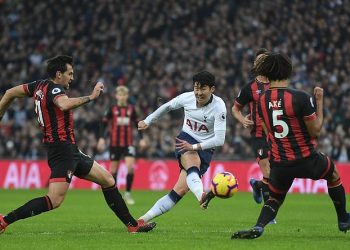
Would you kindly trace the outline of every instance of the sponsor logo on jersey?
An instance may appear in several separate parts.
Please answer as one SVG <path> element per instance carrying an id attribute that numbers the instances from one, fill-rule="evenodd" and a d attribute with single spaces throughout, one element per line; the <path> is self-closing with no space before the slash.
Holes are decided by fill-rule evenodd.
<path id="1" fill-rule="evenodd" d="M 44 94 L 42 90 L 37 90 L 39 91 L 36 91 L 35 95 L 37 100 L 41 99 L 39 100 L 41 100 L 44 98 Z"/>

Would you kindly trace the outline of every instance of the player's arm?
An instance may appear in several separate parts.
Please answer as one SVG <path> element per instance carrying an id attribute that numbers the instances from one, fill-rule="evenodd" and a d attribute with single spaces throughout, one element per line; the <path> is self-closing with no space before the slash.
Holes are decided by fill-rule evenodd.
<path id="1" fill-rule="evenodd" d="M 236 101 L 235 102 L 231 110 L 232 112 L 233 117 L 237 119 L 243 126 L 245 128 L 250 127 L 248 126 L 254 125 L 254 123 L 253 121 L 248 118 L 250 118 L 250 114 L 243 116 L 243 114 L 241 112 L 243 106 L 241 105 Z"/>
<path id="2" fill-rule="evenodd" d="M 147 144 L 146 140 L 145 140 L 143 135 L 143 131 L 138 129 L 138 117 L 139 117 L 136 111 L 136 109 L 135 108 L 133 113 L 132 111 L 132 114 L 131 118 L 132 122 L 135 126 L 138 132 L 139 146 L 140 150 L 142 151 L 146 148 Z"/>
<path id="3" fill-rule="evenodd" d="M 55 105 L 59 107 L 61 111 L 65 111 L 73 109 L 78 107 L 89 102 L 98 98 L 103 90 L 104 86 L 102 82 L 98 82 L 95 86 L 92 92 L 89 96 L 86 96 L 74 98 L 70 98 L 66 95 L 61 95 L 54 99 L 54 101 Z"/>
<path id="4" fill-rule="evenodd" d="M 172 110 L 178 109 L 182 107 L 183 107 L 183 99 L 186 98 L 186 93 L 180 95 L 166 103 L 162 105 L 152 113 L 145 118 L 145 120 L 139 121 L 138 124 L 138 130 L 144 130 L 148 128 L 150 124 L 154 123 L 155 121 L 164 115 Z"/>
<path id="5" fill-rule="evenodd" d="M 25 90 L 23 86 L 24 85 L 19 85 L 7 90 L 2 98 L 0 102 L 0 121 L 8 108 L 13 101 L 17 98 L 19 98 L 28 97 L 28 93 Z"/>
<path id="6" fill-rule="evenodd" d="M 241 111 L 244 106 L 250 102 L 251 102 L 253 98 L 252 99 L 250 88 L 250 84 L 247 84 L 243 86 L 243 87 L 236 98 L 231 110 L 233 117 L 236 119 L 246 128 L 254 124 L 254 122 L 250 119 L 250 115 L 243 116 L 243 115 Z"/>
<path id="7" fill-rule="evenodd" d="M 323 124 L 324 117 L 323 116 L 323 89 L 319 87 L 315 87 L 314 92 L 316 103 L 316 115 L 314 115 L 315 113 L 312 114 L 304 118 L 305 123 L 308 131 L 311 137 L 316 138 L 320 136 L 321 131 Z M 312 106 L 312 101 L 310 98 L 310 100 Z"/>

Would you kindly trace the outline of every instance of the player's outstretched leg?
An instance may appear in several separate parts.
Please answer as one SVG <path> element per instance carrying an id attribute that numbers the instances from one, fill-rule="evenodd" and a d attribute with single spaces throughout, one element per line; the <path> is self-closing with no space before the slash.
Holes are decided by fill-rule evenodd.
<path id="1" fill-rule="evenodd" d="M 155 222 L 145 223 L 145 221 L 143 220 L 138 220 L 137 222 L 137 226 L 128 226 L 128 232 L 131 233 L 143 233 L 148 232 L 152 230 L 156 227 L 156 223 Z"/>
<path id="2" fill-rule="evenodd" d="M 203 184 L 200 178 L 200 171 L 198 167 L 194 166 L 192 167 L 191 167 L 186 170 L 187 174 L 186 181 L 187 185 L 190 190 L 196 197 L 199 202 L 200 202 L 203 196 L 204 191 L 203 190 Z"/>
<path id="3" fill-rule="evenodd" d="M 260 204 L 261 203 L 263 199 L 261 187 L 259 184 L 260 184 L 260 181 L 257 180 L 252 178 L 249 182 L 251 187 L 252 187 L 254 201 L 258 204 Z"/>
<path id="4" fill-rule="evenodd" d="M 111 209 L 120 220 L 127 226 L 128 232 L 132 233 L 147 232 L 152 230 L 156 225 L 156 223 L 144 223 L 144 221 L 137 221 L 133 218 L 128 209 L 119 191 L 115 185 L 112 186 L 108 188 L 102 188 L 103 194 L 107 203 Z"/>
<path id="5" fill-rule="evenodd" d="M 3 217 L 1 213 L 0 215 L 0 234 L 4 233 L 5 230 L 8 224 L 5 222 Z"/>
<path id="6" fill-rule="evenodd" d="M 259 226 L 256 226 L 248 230 L 244 230 L 238 231 L 232 234 L 231 239 L 255 239 L 259 237 L 263 234 L 264 230 L 264 228 Z"/>
<path id="7" fill-rule="evenodd" d="M 182 197 L 173 190 L 168 194 L 159 199 L 147 213 L 142 216 L 141 216 L 139 220 L 143 220 L 143 221 L 147 222 L 153 219 L 154 218 L 159 216 L 167 212 L 173 207 L 175 206 L 177 202 L 181 200 Z"/>
<path id="8" fill-rule="evenodd" d="M 202 198 L 200 202 L 200 207 L 203 209 L 207 209 L 210 201 L 215 197 L 215 195 L 211 190 L 207 193 L 203 193 Z"/>

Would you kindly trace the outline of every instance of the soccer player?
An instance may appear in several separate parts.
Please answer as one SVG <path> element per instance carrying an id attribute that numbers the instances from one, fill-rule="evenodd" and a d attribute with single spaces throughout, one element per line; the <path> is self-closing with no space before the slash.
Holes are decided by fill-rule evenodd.
<path id="1" fill-rule="evenodd" d="M 156 226 L 153 223 L 147 224 L 135 220 L 130 213 L 115 184 L 115 181 L 111 174 L 87 155 L 81 152 L 77 147 L 73 129 L 73 114 L 72 110 L 84 104 L 91 102 L 99 97 L 104 87 L 103 83 L 98 82 L 89 96 L 73 98 L 68 97 L 64 91 L 68 89 L 74 78 L 73 63 L 72 57 L 60 55 L 47 60 L 47 71 L 49 78 L 44 80 L 38 80 L 33 82 L 20 85 L 7 90 L 0 102 L 0 120 L 10 104 L 17 98 L 32 97 L 33 99 L 39 125 L 43 132 L 43 142 L 47 150 L 48 162 L 51 172 L 48 190 L 48 194 L 42 197 L 35 198 L 4 216 L 0 215 L 0 233 L 4 232 L 6 227 L 19 220 L 38 215 L 59 207 L 62 203 L 68 190 L 73 175 L 83 179 L 89 180 L 101 185 L 102 191 L 107 204 L 115 214 L 125 225 L 129 232 L 146 232 L 151 230 Z"/>
<path id="2" fill-rule="evenodd" d="M 215 90 L 215 77 L 210 73 L 206 71 L 197 72 L 193 77 L 193 91 L 184 93 L 178 96 L 161 106 L 144 120 L 139 122 L 138 126 L 140 130 L 147 129 L 151 123 L 155 122 L 158 118 L 172 110 L 184 108 L 184 120 L 182 130 L 176 139 L 175 155 L 178 160 L 180 169 L 178 180 L 170 193 L 159 199 L 147 213 L 140 217 L 140 220 L 147 222 L 158 216 L 164 214 L 177 204 L 177 203 L 189 190 L 194 194 L 200 205 L 202 205 L 206 196 L 205 192 L 203 192 L 203 186 L 201 178 L 208 169 L 215 147 L 224 145 L 226 126 L 226 109 L 225 104 L 221 98 L 212 94 Z"/>
<path id="3" fill-rule="evenodd" d="M 263 130 L 258 114 L 258 104 L 259 98 L 264 91 L 269 88 L 270 85 L 268 80 L 265 76 L 253 74 L 257 75 L 254 80 L 243 86 L 236 99 L 232 108 L 232 114 L 245 128 L 251 127 L 252 144 L 251 142 L 255 156 L 263 175 L 263 179 L 259 181 L 251 178 L 250 183 L 252 187 L 253 195 L 255 202 L 260 204 L 262 200 L 267 201 L 269 194 L 268 184 L 269 178 L 270 166 L 268 157 L 269 147 L 266 136 Z M 268 49 L 261 48 L 255 53 L 256 58 L 254 63 L 255 65 L 257 59 L 267 52 L 268 54 Z M 241 112 L 244 106 L 249 104 L 250 114 L 244 117 Z"/>
<path id="4" fill-rule="evenodd" d="M 256 72 L 260 75 L 266 76 L 269 80 L 271 85 L 269 89 L 260 97 L 258 109 L 259 115 L 263 120 L 262 124 L 271 141 L 271 153 L 270 164 L 271 168 L 269 185 L 270 191 L 270 197 L 265 203 L 255 226 L 249 230 L 237 231 L 232 235 L 231 239 L 253 239 L 261 236 L 267 223 L 276 217 L 279 209 L 283 202 L 289 189 L 293 182 L 294 178 L 309 178 L 314 180 L 323 179 L 327 180 L 328 193 L 333 202 L 337 214 L 339 230 L 345 232 L 350 229 L 350 215 L 346 210 L 346 201 L 344 188 L 335 165 L 329 157 L 322 153 L 316 150 L 316 140 L 320 134 L 323 123 L 323 89 L 319 87 L 315 87 L 314 92 L 314 98 L 308 94 L 302 91 L 293 89 L 289 87 L 289 81 L 292 71 L 292 64 L 289 57 L 280 53 L 271 53 L 263 56 L 258 59 L 255 67 Z"/>
<path id="5" fill-rule="evenodd" d="M 116 89 L 116 95 L 117 103 L 111 106 L 105 113 L 100 128 L 100 137 L 97 146 L 98 151 L 103 151 L 105 147 L 105 140 L 103 137 L 106 133 L 106 129 L 109 123 L 111 124 L 110 133 L 110 161 L 111 159 L 110 171 L 114 178 L 117 180 L 119 161 L 123 155 L 128 171 L 126 178 L 126 190 L 124 197 L 126 203 L 131 205 L 136 203 L 130 193 L 134 177 L 135 149 L 133 145 L 133 126 L 138 127 L 137 115 L 134 106 L 127 103 L 128 99 L 129 89 L 125 86 L 118 86 Z M 140 148 L 143 148 L 146 144 L 142 137 L 141 131 L 139 131 L 140 141 L 139 140 Z"/>

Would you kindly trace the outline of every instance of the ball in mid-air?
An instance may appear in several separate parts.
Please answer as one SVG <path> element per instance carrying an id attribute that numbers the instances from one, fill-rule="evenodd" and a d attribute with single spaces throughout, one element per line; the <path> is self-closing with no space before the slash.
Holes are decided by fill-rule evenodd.
<path id="1" fill-rule="evenodd" d="M 221 198 L 228 198 L 233 196 L 238 190 L 238 183 L 236 177 L 231 173 L 227 172 L 224 172 L 216 174 L 212 180 L 211 187 L 212 192 L 218 197 Z"/>

